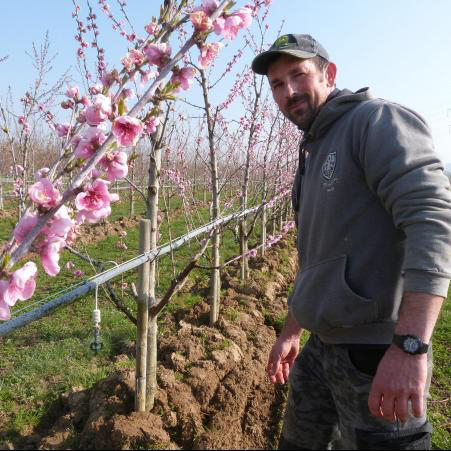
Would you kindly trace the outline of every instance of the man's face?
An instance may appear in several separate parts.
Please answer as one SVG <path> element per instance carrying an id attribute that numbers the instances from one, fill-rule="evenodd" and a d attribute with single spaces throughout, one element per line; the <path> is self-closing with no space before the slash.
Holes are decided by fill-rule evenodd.
<path id="1" fill-rule="evenodd" d="M 302 130 L 307 130 L 312 123 L 319 109 L 325 102 L 329 94 L 333 89 L 335 78 L 334 72 L 332 81 L 329 67 L 322 71 L 318 69 L 312 60 L 308 59 L 303 60 L 289 55 L 282 55 L 270 65 L 267 74 L 274 98 L 278 106 L 284 115 Z M 334 65 L 332 71 L 334 71 Z"/>

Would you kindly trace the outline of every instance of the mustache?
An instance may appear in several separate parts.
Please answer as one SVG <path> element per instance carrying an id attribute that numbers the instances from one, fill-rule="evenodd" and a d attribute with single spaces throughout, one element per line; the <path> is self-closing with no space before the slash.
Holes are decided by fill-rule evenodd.
<path id="1" fill-rule="evenodd" d="M 288 100 L 286 105 L 288 109 L 289 108 L 294 105 L 298 102 L 302 101 L 306 101 L 308 100 L 308 96 L 306 95 L 295 94 L 289 99 Z"/>

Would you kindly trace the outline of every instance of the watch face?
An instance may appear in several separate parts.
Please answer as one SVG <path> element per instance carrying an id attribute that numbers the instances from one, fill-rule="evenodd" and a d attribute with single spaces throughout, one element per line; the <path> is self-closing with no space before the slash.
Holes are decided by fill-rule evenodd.
<path id="1" fill-rule="evenodd" d="M 419 349 L 419 345 L 418 341 L 415 338 L 409 337 L 407 338 L 406 338 L 403 344 L 404 350 L 409 353 L 413 353 L 417 351 Z"/>

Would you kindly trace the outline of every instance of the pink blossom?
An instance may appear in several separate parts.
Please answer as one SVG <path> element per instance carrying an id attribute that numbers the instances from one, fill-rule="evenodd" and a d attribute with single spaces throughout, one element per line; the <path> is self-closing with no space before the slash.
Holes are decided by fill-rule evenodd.
<path id="1" fill-rule="evenodd" d="M 129 56 L 128 54 L 124 57 L 120 59 L 121 63 L 128 72 L 130 72 L 134 63 L 133 62 Z"/>
<path id="2" fill-rule="evenodd" d="M 132 49 L 126 56 L 121 59 L 121 62 L 126 69 L 126 70 L 130 72 L 132 68 L 133 65 L 139 66 L 143 64 L 145 60 L 145 56 L 141 51 L 134 49 Z"/>
<path id="3" fill-rule="evenodd" d="M 13 235 L 18 245 L 27 237 L 27 236 L 31 231 L 36 224 L 38 219 L 36 212 L 27 212 L 20 220 L 14 229 Z"/>
<path id="4" fill-rule="evenodd" d="M 36 285 L 35 278 L 37 271 L 36 263 L 28 262 L 22 267 L 14 272 L 10 279 L 7 288 L 3 282 L 3 302 L 9 306 L 13 306 L 19 300 L 27 300 L 33 296 Z"/>
<path id="5" fill-rule="evenodd" d="M 64 239 L 60 237 L 55 236 L 48 240 L 42 248 L 40 254 L 42 264 L 46 273 L 51 276 L 56 276 L 60 272 L 60 268 L 59 264 L 60 254 L 61 250 L 65 247 L 66 243 Z"/>
<path id="6" fill-rule="evenodd" d="M 242 22 L 241 18 L 235 15 L 234 15 L 227 17 L 225 20 L 224 26 L 223 33 L 225 39 L 232 40 L 236 38 L 238 32 L 241 27 L 240 26 Z"/>
<path id="7" fill-rule="evenodd" d="M 288 233 L 289 230 L 295 227 L 295 222 L 293 221 L 289 221 L 283 226 L 282 230 L 284 233 Z"/>
<path id="8" fill-rule="evenodd" d="M 64 101 L 60 103 L 61 108 L 66 109 L 70 109 L 74 107 L 74 103 L 70 100 L 66 100 L 68 101 Z"/>
<path id="9" fill-rule="evenodd" d="M 174 92 L 178 92 L 183 89 L 184 90 L 188 90 L 192 82 L 194 77 L 195 71 L 193 68 L 188 67 L 184 67 L 178 71 L 174 71 L 173 75 L 171 79 L 171 83 L 178 85 Z"/>
<path id="10" fill-rule="evenodd" d="M 127 156 L 125 152 L 117 151 L 106 155 L 101 159 L 100 163 L 106 172 L 107 174 L 107 179 L 110 181 L 114 181 L 123 178 L 127 176 L 128 172 Z"/>
<path id="11" fill-rule="evenodd" d="M 68 261 L 65 266 L 66 269 L 70 270 L 74 268 L 75 266 L 75 265 L 72 261 Z"/>
<path id="12" fill-rule="evenodd" d="M 136 49 L 132 49 L 129 53 L 129 57 L 132 61 L 135 64 L 139 66 L 143 64 L 145 60 L 145 55 L 140 51 Z"/>
<path id="13" fill-rule="evenodd" d="M 18 123 L 21 125 L 26 126 L 26 121 L 24 116 L 19 116 L 18 119 Z"/>
<path id="14" fill-rule="evenodd" d="M 105 134 L 99 129 L 95 127 L 90 127 L 80 140 L 76 148 L 74 155 L 79 158 L 87 159 L 93 156 L 103 143 L 105 142 L 106 138 Z"/>
<path id="15" fill-rule="evenodd" d="M 257 250 L 255 249 L 250 249 L 252 250 L 248 251 L 246 255 L 250 258 L 255 258 L 257 255 Z"/>
<path id="16" fill-rule="evenodd" d="M 71 243 L 75 242 L 75 241 L 81 234 L 80 228 L 77 224 L 73 227 L 72 227 L 67 235 L 66 239 L 66 243 L 70 244 Z"/>
<path id="17" fill-rule="evenodd" d="M 76 269 L 78 270 L 75 270 L 73 274 L 77 277 L 81 277 L 85 275 L 84 274 L 80 269 Z"/>
<path id="18" fill-rule="evenodd" d="M 217 56 L 220 49 L 224 46 L 222 43 L 217 42 L 203 45 L 201 49 L 200 48 L 201 53 L 199 57 L 199 64 L 202 69 L 209 67 L 213 61 Z"/>
<path id="19" fill-rule="evenodd" d="M 28 193 L 32 201 L 40 205 L 44 208 L 51 208 L 57 205 L 61 201 L 62 197 L 60 193 L 47 178 L 43 178 L 34 184 L 29 188 Z"/>
<path id="20" fill-rule="evenodd" d="M 250 8 L 244 7 L 237 10 L 234 14 L 234 15 L 239 17 L 242 21 L 239 27 L 241 29 L 249 27 L 252 22 L 252 11 Z"/>
<path id="21" fill-rule="evenodd" d="M 225 26 L 225 18 L 221 17 L 218 17 L 213 23 L 213 27 L 214 31 L 217 35 L 221 35 L 223 33 Z"/>
<path id="22" fill-rule="evenodd" d="M 136 118 L 132 118 L 128 116 L 121 116 L 115 120 L 112 127 L 112 131 L 117 140 L 119 146 L 124 147 L 128 147 L 135 146 L 142 132 L 143 126 L 142 122 Z"/>
<path id="23" fill-rule="evenodd" d="M 203 0 L 200 9 L 209 16 L 215 12 L 219 5 L 219 3 L 215 0 Z"/>
<path id="24" fill-rule="evenodd" d="M 63 205 L 59 209 L 54 216 L 49 224 L 44 228 L 42 232 L 46 235 L 48 239 L 55 237 L 59 237 L 65 239 L 68 235 L 73 227 L 75 227 L 75 223 L 71 218 L 68 211 L 67 207 Z"/>
<path id="25" fill-rule="evenodd" d="M 78 87 L 79 86 L 69 86 L 66 91 L 65 95 L 70 98 L 76 101 L 79 97 L 80 95 L 80 91 Z"/>
<path id="26" fill-rule="evenodd" d="M 119 234 L 121 237 L 125 237 L 127 236 L 127 232 L 125 231 L 120 231 Z"/>
<path id="27" fill-rule="evenodd" d="M 213 26 L 212 22 L 210 18 L 204 11 L 200 10 L 194 12 L 190 14 L 190 19 L 196 32 L 206 32 L 211 30 Z"/>
<path id="28" fill-rule="evenodd" d="M 36 180 L 40 180 L 41 178 L 45 178 L 48 173 L 49 173 L 50 169 L 46 167 L 42 168 L 37 171 L 35 176 Z"/>
<path id="29" fill-rule="evenodd" d="M 86 107 L 91 105 L 91 101 L 90 100 L 87 96 L 83 96 L 81 99 L 81 103 Z"/>
<path id="30" fill-rule="evenodd" d="M 101 94 L 97 94 L 95 98 L 92 106 L 87 107 L 85 115 L 87 123 L 92 126 L 98 126 L 102 122 L 108 118 L 112 111 L 111 100 L 110 98 Z"/>
<path id="31" fill-rule="evenodd" d="M 0 320 L 9 320 L 11 317 L 10 310 L 8 304 L 4 301 L 3 296 L 4 293 L 8 287 L 9 284 L 7 280 L 0 280 Z"/>
<path id="32" fill-rule="evenodd" d="M 155 35 L 158 30 L 158 25 L 157 23 L 152 21 L 144 27 L 145 31 L 151 35 Z"/>
<path id="33" fill-rule="evenodd" d="M 156 130 L 160 122 L 158 117 L 152 116 L 145 122 L 145 129 L 146 133 L 150 135 L 154 133 L 155 133 Z"/>
<path id="34" fill-rule="evenodd" d="M 108 182 L 101 179 L 97 179 L 91 184 L 86 186 L 84 191 L 78 194 L 75 200 L 75 205 L 78 211 L 77 219 L 78 223 L 82 223 L 86 219 L 92 223 L 98 222 L 101 219 L 110 215 L 111 211 L 110 203 L 114 201 L 118 200 L 118 196 L 108 192 Z"/>
<path id="35" fill-rule="evenodd" d="M 97 83 L 89 88 L 89 90 L 90 94 L 94 95 L 101 94 L 102 92 L 103 86 L 101 83 Z"/>
<path id="36" fill-rule="evenodd" d="M 151 44 L 144 49 L 144 52 L 148 59 L 148 63 L 151 65 L 155 65 L 159 67 L 165 65 L 170 57 L 171 52 L 171 48 L 169 44 L 165 43 L 161 43 L 159 44 Z"/>
<path id="37" fill-rule="evenodd" d="M 55 128 L 59 137 L 64 138 L 68 136 L 71 132 L 72 131 L 72 127 L 70 124 L 66 123 L 62 124 L 57 124 Z"/>

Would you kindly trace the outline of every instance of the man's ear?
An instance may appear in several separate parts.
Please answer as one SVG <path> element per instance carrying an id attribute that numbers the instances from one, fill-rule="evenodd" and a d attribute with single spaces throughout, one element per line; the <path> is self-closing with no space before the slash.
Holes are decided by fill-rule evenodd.
<path id="1" fill-rule="evenodd" d="M 334 87 L 336 83 L 337 67 L 334 62 L 329 62 L 329 63 L 326 69 L 326 79 L 329 87 Z"/>

